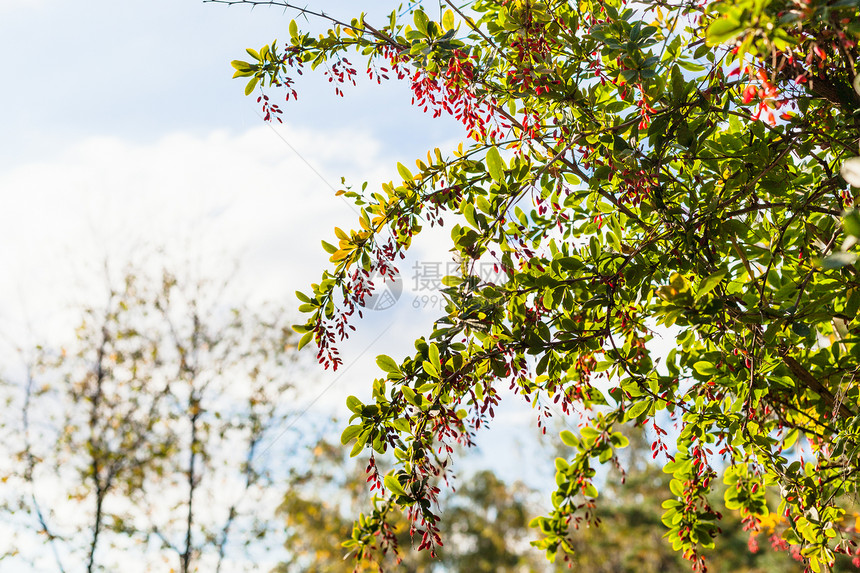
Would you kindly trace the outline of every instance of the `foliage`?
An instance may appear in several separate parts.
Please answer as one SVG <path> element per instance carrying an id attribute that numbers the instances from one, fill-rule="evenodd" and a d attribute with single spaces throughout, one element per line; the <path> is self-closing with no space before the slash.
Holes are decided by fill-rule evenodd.
<path id="1" fill-rule="evenodd" d="M 25 530 L 34 530 L 52 547 L 54 566 L 59 572 L 113 570 L 121 553 L 125 571 L 137 566 L 179 571 L 241 569 L 241 553 L 273 530 L 273 512 L 267 510 L 271 469 L 262 463 L 258 454 L 269 446 L 270 429 L 288 416 L 282 399 L 292 391 L 290 363 L 295 359 L 294 337 L 277 311 L 226 306 L 224 285 L 163 272 L 154 275 L 129 266 L 119 281 L 107 279 L 105 304 L 76 309 L 81 323 L 62 348 L 42 347 L 23 351 L 30 357 L 25 383 L 9 386 L 22 413 L 3 421 L 18 463 L 2 479 L 16 492 L 4 520 L 13 524 L 22 539 L 11 539 L 23 558 L 45 567 L 43 555 L 29 555 Z"/>
<path id="2" fill-rule="evenodd" d="M 406 507 L 422 548 L 435 552 L 441 541 L 433 477 L 444 474 L 453 443 L 468 445 L 497 402 L 499 387 L 510 387 L 545 415 L 553 402 L 568 416 L 576 408 L 588 417 L 579 434 L 561 433 L 572 452 L 557 461 L 557 490 L 551 494 L 553 510 L 533 521 L 548 559 L 575 551 L 574 528 L 594 520 L 596 465 L 614 461 L 627 442 L 620 425 L 632 421 L 651 430 L 653 451 L 672 475 L 664 504 L 668 542 L 699 570 L 705 570 L 703 551 L 715 545 L 722 513 L 709 496 L 721 480 L 728 486 L 724 506 L 741 513 L 745 526 L 757 531 L 769 514 L 781 515 L 783 544 L 796 549 L 813 572 L 829 568 L 838 553 L 855 552 L 844 501 L 857 489 L 860 416 L 857 243 L 860 225 L 855 203 L 860 112 L 860 81 L 857 74 L 860 13 L 857 0 L 747 0 L 731 2 L 472 0 L 463 6 L 445 0 L 373 23 L 360 16 L 348 22 L 302 8 L 331 27 L 317 38 L 290 23 L 290 41 L 250 51 L 253 61 L 233 61 L 236 74 L 262 86 L 277 87 L 295 97 L 294 75 L 304 68 L 321 69 L 341 94 L 363 66 L 374 81 L 397 78 L 410 84 L 416 105 L 435 116 L 452 115 L 471 141 L 450 152 L 432 150 L 412 168 L 398 163 L 396 180 L 373 192 L 342 191 L 362 209 L 357 231 L 335 230 L 336 244 L 323 243 L 333 264 L 309 293 L 298 293 L 309 320 L 296 329 L 315 342 L 323 365 L 338 368 L 337 345 L 365 300 L 369 273 L 388 275 L 423 226 L 447 223 L 462 275 L 446 279 L 446 311 L 410 358 L 379 358 L 384 375 L 373 383 L 373 403 L 348 402 L 354 416 L 342 439 L 370 452 L 373 487 L 388 500 L 360 518 L 347 545 L 358 555 L 393 542 L 384 525 L 392 507 Z M 373 466 L 376 454 L 393 451 L 399 466 L 384 477 Z M 477 277 L 477 262 L 494 262 L 496 277 Z M 259 99 L 270 118 L 281 112 L 263 93 Z M 287 2 L 229 2 L 293 7 Z"/>
<path id="3" fill-rule="evenodd" d="M 571 559 L 581 570 L 613 572 L 620 571 L 632 573 L 684 571 L 689 569 L 681 555 L 661 539 L 666 531 L 662 518 L 662 505 L 672 477 L 666 473 L 650 457 L 650 443 L 641 429 L 624 428 L 632 443 L 622 454 L 625 471 L 619 476 L 617 470 L 609 473 L 605 480 L 605 486 L 601 492 L 601 501 L 595 508 L 598 527 L 582 527 L 572 539 L 575 552 Z M 743 530 L 738 512 L 728 511 L 721 521 L 723 534 L 717 546 L 704 551 L 712 570 L 719 572 L 756 573 L 770 571 L 799 571 L 803 569 L 785 552 L 768 551 L 766 543 L 761 548 L 750 543 L 750 534 Z M 717 500 L 723 496 L 719 486 L 709 499 Z"/>
<path id="4" fill-rule="evenodd" d="M 400 548 L 399 564 L 390 552 L 377 564 L 367 558 L 356 565 L 360 571 L 376 571 L 378 565 L 397 571 L 567 571 L 566 565 L 543 563 L 537 550 L 523 543 L 530 535 L 527 514 L 539 510 L 540 492 L 519 482 L 508 485 L 488 469 L 460 478 L 456 491 L 442 492 L 440 528 L 445 543 L 436 559 L 410 548 L 409 523 L 398 513 L 391 522 Z M 641 430 L 630 429 L 631 447 L 624 452 L 625 473 L 611 472 L 604 478 L 605 490 L 601 503 L 596 508 L 596 526 L 582 527 L 572 539 L 575 550 L 572 560 L 576 569 L 591 572 L 658 573 L 681 572 L 689 569 L 680 555 L 660 540 L 666 531 L 661 521 L 663 494 L 672 478 L 650 459 L 650 445 Z M 279 511 L 286 521 L 289 559 L 275 570 L 279 573 L 343 570 L 342 540 L 349 536 L 352 526 L 351 516 L 373 502 L 366 490 L 364 469 L 357 463 L 345 461 L 341 447 L 322 441 L 313 448 L 312 461 L 294 476 Z M 716 572 L 759 573 L 770 571 L 801 571 L 798 555 L 773 549 L 762 539 L 771 527 L 766 525 L 761 534 L 743 532 L 738 512 L 728 512 L 722 523 L 726 536 L 715 548 L 705 551 Z M 843 558 L 841 565 L 850 566 L 850 559 Z M 720 498 L 724 492 L 718 490 L 713 497 Z"/>
<path id="5" fill-rule="evenodd" d="M 359 571 L 377 571 L 379 566 L 398 571 L 464 571 L 487 572 L 541 571 L 547 569 L 540 553 L 529 546 L 528 520 L 535 492 L 518 482 L 508 485 L 490 471 L 483 470 L 463 478 L 456 494 L 447 496 L 440 524 L 446 543 L 435 560 L 427 552 L 411 550 L 410 523 L 401 513 L 393 514 L 390 526 L 400 548 L 399 556 L 390 552 L 376 561 L 370 556 L 355 565 Z M 322 441 L 312 450 L 313 461 L 291 479 L 291 488 L 285 495 L 279 510 L 286 520 L 287 534 L 286 546 L 292 556 L 277 569 L 278 573 L 339 571 L 343 569 L 344 557 L 341 542 L 349 537 L 352 526 L 352 515 L 373 501 L 367 492 L 364 468 L 346 461 L 341 446 Z"/>

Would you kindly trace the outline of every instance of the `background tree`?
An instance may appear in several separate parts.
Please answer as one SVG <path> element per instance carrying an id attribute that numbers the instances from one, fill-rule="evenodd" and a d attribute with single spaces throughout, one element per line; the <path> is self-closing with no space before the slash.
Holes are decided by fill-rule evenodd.
<path id="1" fill-rule="evenodd" d="M 365 299 L 370 273 L 389 274 L 421 228 L 447 221 L 461 274 L 446 280 L 446 311 L 409 358 L 379 357 L 384 376 L 374 382 L 372 404 L 349 400 L 354 416 L 342 439 L 370 452 L 372 483 L 389 497 L 355 528 L 351 545 L 359 558 L 392 536 L 385 525 L 392 506 L 406 507 L 420 546 L 433 554 L 441 542 L 433 479 L 445 472 L 454 443 L 471 445 L 473 433 L 493 414 L 500 387 L 510 387 L 546 414 L 552 401 L 568 416 L 575 408 L 588 418 L 578 434 L 561 433 L 572 453 L 559 462 L 551 512 L 533 521 L 549 559 L 574 551 L 574 529 L 594 520 L 596 464 L 614 461 L 628 440 L 619 429 L 626 421 L 648 426 L 654 451 L 672 475 L 664 506 L 669 542 L 700 571 L 706 568 L 702 552 L 714 545 L 722 512 L 709 497 L 721 480 L 727 485 L 724 506 L 741 512 L 744 526 L 755 531 L 772 512 L 786 518 L 782 537 L 814 572 L 833 565 L 836 553 L 855 553 L 853 528 L 845 526 L 846 500 L 858 487 L 860 404 L 856 248 L 860 219 L 855 205 L 858 143 L 860 9 L 856 1 L 790 0 L 725 2 L 472 0 L 464 5 L 444 0 L 374 23 L 360 15 L 348 21 L 297 7 L 330 27 L 316 37 L 289 23 L 290 41 L 249 51 L 251 61 L 233 61 L 237 76 L 247 78 L 246 94 L 263 85 L 295 96 L 294 76 L 302 68 L 321 69 L 339 92 L 358 75 L 357 56 L 372 79 L 398 78 L 410 84 L 417 107 L 460 120 L 470 143 L 450 152 L 434 149 L 411 168 L 398 163 L 395 180 L 369 192 L 342 191 L 362 209 L 356 231 L 335 230 L 336 244 L 323 243 L 333 266 L 309 292 L 298 294 L 309 320 L 299 328 L 327 368 L 341 365 L 336 346 Z M 392 451 L 399 465 L 385 477 L 375 470 L 375 456 Z M 277 118 L 281 109 L 265 93 L 258 96 L 267 118 Z M 477 265 L 495 263 L 497 277 L 478 276 Z M 296 7 L 281 0 L 233 2 Z"/>
<path id="2" fill-rule="evenodd" d="M 568 571 L 566 564 L 549 564 L 530 543 L 529 515 L 542 511 L 541 492 L 518 481 L 510 485 L 488 469 L 475 471 L 457 480 L 456 491 L 442 491 L 440 503 L 440 531 L 445 543 L 436 559 L 412 548 L 408 521 L 401 515 L 392 520 L 402 562 L 391 552 L 380 563 L 386 569 L 402 571 Z M 650 445 L 642 429 L 629 429 L 631 445 L 623 454 L 624 474 L 614 470 L 603 476 L 602 501 L 595 509 L 596 523 L 581 528 L 572 539 L 575 552 L 570 558 L 575 569 L 599 573 L 664 573 L 690 570 L 682 556 L 663 541 L 666 531 L 662 521 L 664 494 L 671 479 L 650 457 Z M 344 564 L 343 541 L 348 538 L 353 526 L 353 516 L 374 503 L 367 489 L 364 467 L 348 460 L 340 447 L 323 441 L 313 448 L 308 464 L 297 471 L 279 509 L 288 529 L 286 544 L 291 556 L 275 570 L 280 573 L 343 571 Z M 706 553 L 714 571 L 730 573 L 800 572 L 803 568 L 799 554 L 772 548 L 767 536 L 778 535 L 776 528 L 766 524 L 761 535 L 744 532 L 738 512 L 728 512 L 722 521 L 724 540 Z M 377 563 L 367 558 L 356 566 L 360 571 L 377 571 Z M 843 556 L 840 570 L 852 568 L 851 559 Z M 716 491 L 712 497 L 716 503 L 725 492 Z"/>
<path id="3" fill-rule="evenodd" d="M 7 516 L 19 531 L 20 556 L 49 569 L 40 555 L 26 555 L 34 542 L 24 534 L 25 529 L 39 533 L 52 548 L 55 571 L 91 571 L 119 568 L 130 571 L 157 568 L 186 572 L 206 569 L 210 571 L 256 569 L 257 554 L 249 562 L 247 550 L 268 546 L 265 537 L 275 533 L 271 479 L 286 476 L 287 468 L 274 466 L 263 453 L 270 447 L 281 453 L 290 446 L 288 437 L 273 446 L 272 430 L 280 428 L 291 413 L 286 399 L 294 394 L 295 343 L 279 310 L 229 305 L 225 284 L 173 274 L 167 268 L 154 274 L 140 268 L 128 267 L 119 280 L 108 279 L 105 304 L 80 309 L 80 326 L 61 348 L 40 347 L 32 351 L 24 385 L 10 385 L 22 407 L 20 421 L 8 417 L 4 425 L 11 434 L 19 463 L 2 479 L 15 493 Z"/>
<path id="4" fill-rule="evenodd" d="M 518 482 L 509 485 L 487 469 L 459 478 L 456 495 L 446 495 L 442 504 L 440 525 L 446 542 L 436 559 L 414 549 L 409 531 L 410 523 L 402 514 L 393 518 L 390 525 L 400 549 L 399 553 L 390 552 L 377 560 L 369 557 L 355 565 L 360 571 L 377 571 L 379 566 L 405 572 L 460 571 L 490 572 L 545 571 L 549 565 L 529 543 L 529 521 L 537 492 Z M 342 571 L 344 567 L 343 542 L 350 537 L 353 526 L 353 516 L 374 502 L 367 490 L 365 468 L 356 463 L 350 463 L 339 446 L 322 441 L 312 450 L 312 461 L 295 476 L 279 510 L 287 525 L 287 547 L 292 556 L 277 569 L 278 573 Z"/>

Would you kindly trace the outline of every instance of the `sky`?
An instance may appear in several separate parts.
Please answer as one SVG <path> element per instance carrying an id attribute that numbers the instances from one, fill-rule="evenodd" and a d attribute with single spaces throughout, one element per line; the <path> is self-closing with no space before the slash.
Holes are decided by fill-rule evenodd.
<path id="1" fill-rule="evenodd" d="M 396 162 L 411 165 L 432 148 L 453 149 L 463 135 L 451 118 L 433 119 L 411 106 L 408 86 L 392 82 L 381 87 L 364 81 L 340 98 L 320 74 L 307 73 L 298 81 L 299 101 L 283 104 L 283 125 L 263 123 L 255 98 L 243 96 L 243 80 L 233 80 L 229 61 L 245 57 L 244 49 L 286 39 L 290 14 L 275 8 L 205 4 L 198 0 L 149 0 L 145 2 L 32 0 L 0 0 L 0 50 L 5 80 L 0 96 L 0 372 L 12 377 L 19 367 L 13 347 L 39 342 L 57 342 L 69 333 L 70 309 L 97 294 L 104 261 L 117 268 L 142 248 L 163 247 L 176 258 L 197 258 L 215 276 L 241 261 L 236 281 L 248 298 L 297 308 L 294 290 L 307 290 L 329 264 L 319 240 L 332 240 L 334 226 L 354 228 L 357 218 L 354 207 L 334 194 L 344 176 L 348 184 L 377 186 L 396 177 Z M 352 393 L 368 401 L 378 353 L 400 358 L 413 352 L 412 340 L 428 332 L 441 309 L 438 292 L 416 281 L 415 273 L 449 261 L 444 232 L 425 232 L 400 270 L 405 288 L 394 308 L 367 313 L 356 334 L 343 346 L 345 363 L 337 375 L 317 369 L 301 375 L 310 381 L 303 398 L 310 415 L 346 416 L 345 398 Z M 552 462 L 543 458 L 532 439 L 536 420 L 529 408 L 509 399 L 498 413 L 493 430 L 480 438 L 480 449 L 468 455 L 474 465 L 489 465 L 510 479 L 523 479 L 535 484 L 552 478 Z M 357 15 L 354 1 L 315 1 L 314 7 L 346 19 Z M 390 3 L 367 1 L 360 6 L 372 19 Z"/>
<path id="2" fill-rule="evenodd" d="M 23 318 L 28 325 L 52 325 L 50 318 L 81 294 L 77 284 L 86 282 L 105 257 L 116 261 L 143 244 L 159 245 L 212 258 L 242 258 L 240 282 L 247 283 L 250 296 L 296 305 L 293 292 L 318 279 L 328 260 L 318 241 L 331 238 L 334 225 L 351 228 L 357 220 L 353 205 L 333 195 L 344 177 L 348 184 L 389 181 L 397 160 L 410 164 L 428 148 L 457 138 L 457 131 L 410 108 L 406 86 L 361 87 L 339 99 L 320 75 L 306 74 L 298 101 L 285 105 L 284 125 L 263 123 L 255 99 L 243 96 L 241 80 L 231 80 L 230 60 L 245 57 L 244 49 L 284 37 L 289 20 L 282 10 L 206 4 L 195 0 L 156 0 L 141 4 L 94 1 L 77 5 L 51 0 L 1 1 L 0 6 L 0 41 L 12 85 L 0 94 L 0 189 L 4 207 L 0 211 L 1 319 L 17 330 Z M 351 16 L 349 2 L 332 2 L 324 8 Z"/>

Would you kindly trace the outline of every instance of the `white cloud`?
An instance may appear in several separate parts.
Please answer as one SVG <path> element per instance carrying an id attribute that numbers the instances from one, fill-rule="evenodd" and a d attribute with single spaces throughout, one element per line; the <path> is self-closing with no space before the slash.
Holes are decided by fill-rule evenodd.
<path id="1" fill-rule="evenodd" d="M 50 311 L 45 302 L 68 303 L 70 288 L 107 256 L 121 265 L 125 256 L 144 245 L 172 246 L 175 257 L 187 248 L 208 260 L 219 253 L 221 270 L 240 254 L 252 261 L 255 286 L 270 296 L 278 289 L 300 288 L 316 277 L 326 258 L 318 243 L 335 224 L 348 225 L 355 219 L 350 207 L 266 125 L 237 134 L 218 131 L 202 137 L 179 133 L 165 137 L 149 146 L 107 137 L 86 139 L 55 158 L 20 166 L 0 176 L 3 198 L 0 213 L 0 301 L 20 301 L 30 314 Z M 357 179 L 373 177 L 380 167 L 376 144 L 370 137 L 352 132 L 319 134 L 282 128 L 282 134 L 332 185 L 340 180 L 329 167 L 337 158 L 346 158 L 338 167 Z M 0 316 L 20 320 L 8 303 L 0 303 Z"/>
<path id="2" fill-rule="evenodd" d="M 69 336 L 75 309 L 82 300 L 98 304 L 103 287 L 102 262 L 106 259 L 119 268 L 134 254 L 155 246 L 166 246 L 172 258 L 202 265 L 202 273 L 221 279 L 236 259 L 242 259 L 237 281 L 242 292 L 259 301 L 273 301 L 293 309 L 297 304 L 294 290 L 307 291 L 329 264 L 319 239 L 333 240 L 333 227 L 352 228 L 358 224 L 354 206 L 333 194 L 342 174 L 355 186 L 369 180 L 371 188 L 391 179 L 393 160 L 380 156 L 380 145 L 371 136 L 354 130 L 312 131 L 262 125 L 240 133 L 217 131 L 202 135 L 175 133 L 147 145 L 113 137 L 93 137 L 82 140 L 59 155 L 21 165 L 0 175 L 0 336 L 15 344 L 26 344 L 32 327 L 34 340 L 55 342 Z M 375 357 L 383 353 L 398 357 L 413 352 L 412 341 L 427 331 L 438 312 L 421 312 L 411 307 L 409 270 L 411 258 L 402 267 L 406 289 L 397 307 L 385 312 L 368 311 L 357 332 L 342 344 L 344 367 L 337 374 L 312 372 L 308 401 L 335 381 L 313 408 L 346 412 L 344 400 L 350 392 L 369 399 L 370 383 L 376 374 Z M 422 242 L 436 257 L 444 240 Z"/>

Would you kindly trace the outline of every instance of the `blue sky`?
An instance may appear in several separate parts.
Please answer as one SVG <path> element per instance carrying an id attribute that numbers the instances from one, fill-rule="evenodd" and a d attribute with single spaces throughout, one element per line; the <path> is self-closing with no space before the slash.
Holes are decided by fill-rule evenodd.
<path id="1" fill-rule="evenodd" d="M 93 0 L 83 3 L 68 3 L 55 0 L 5 0 L 0 5 L 0 46 L 3 50 L 6 87 L 0 95 L 0 123 L 3 127 L 0 165 L 5 166 L 36 156 L 43 157 L 89 135 L 120 134 L 137 142 L 154 142 L 165 134 L 180 131 L 203 133 L 216 129 L 242 130 L 257 124 L 253 99 L 243 97 L 239 80 L 231 80 L 230 60 L 244 57 L 244 47 L 258 47 L 277 38 L 286 41 L 289 16 L 278 8 L 214 5 L 195 0 L 151 0 L 142 4 Z M 291 103 L 285 117 L 292 126 L 324 130 L 347 125 L 389 142 L 389 149 L 422 149 L 444 131 L 453 133 L 453 122 L 431 121 L 409 107 L 407 87 L 352 91 L 347 102 L 336 97 L 321 77 L 304 76 L 299 103 Z M 355 14 L 354 2 L 315 2 L 315 7 L 349 18 Z M 362 9 L 369 10 L 384 3 L 370 2 Z"/>

